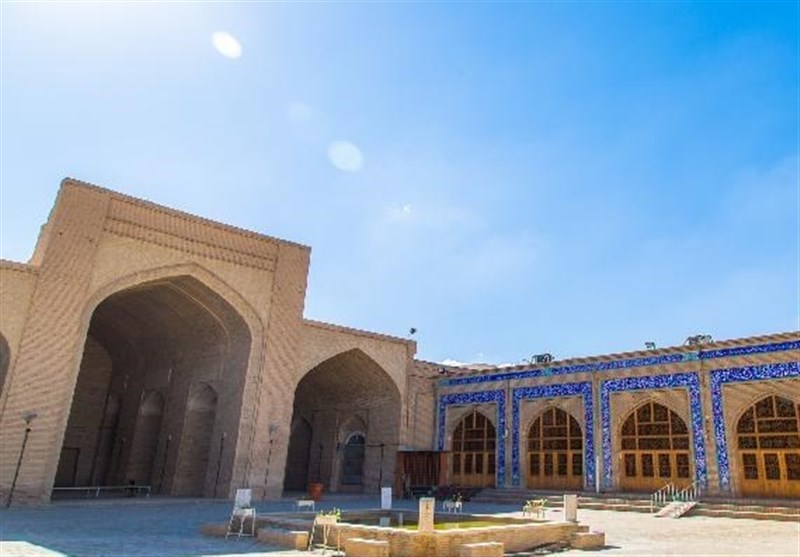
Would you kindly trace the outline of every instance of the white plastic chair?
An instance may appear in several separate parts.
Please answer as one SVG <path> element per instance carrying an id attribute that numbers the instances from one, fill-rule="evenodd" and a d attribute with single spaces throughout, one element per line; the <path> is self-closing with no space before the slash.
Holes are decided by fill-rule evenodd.
<path id="1" fill-rule="evenodd" d="M 236 534 L 238 539 L 242 536 L 246 536 L 255 537 L 256 509 L 251 506 L 252 493 L 252 489 L 237 489 L 233 508 L 229 523 L 226 539 L 231 535 Z M 246 533 L 244 530 L 245 523 L 247 518 L 251 518 L 250 527 L 250 532 Z M 235 531 L 234 526 L 238 522 L 238 531 Z"/>

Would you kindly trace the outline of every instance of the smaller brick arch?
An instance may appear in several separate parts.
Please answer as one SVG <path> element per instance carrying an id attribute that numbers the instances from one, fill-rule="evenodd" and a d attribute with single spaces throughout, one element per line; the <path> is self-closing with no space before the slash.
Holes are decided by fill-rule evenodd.
<path id="1" fill-rule="evenodd" d="M 178 453 L 173 494 L 183 496 L 204 496 L 210 476 L 214 475 L 221 464 L 220 458 L 214 459 L 212 453 L 222 455 L 227 434 L 223 432 L 218 439 L 214 439 L 214 428 L 216 417 L 218 396 L 215 389 L 207 383 L 199 382 L 192 385 L 190 389 Z M 211 490 L 214 495 L 218 485 L 214 485 Z M 218 451 L 212 451 L 214 445 L 218 445 Z"/>
<path id="2" fill-rule="evenodd" d="M 378 447 L 382 450 L 367 450 L 364 457 L 363 492 L 376 491 L 384 479 L 390 478 L 393 472 L 400 432 L 401 393 L 393 379 L 377 362 L 360 349 L 352 349 L 337 354 L 321 362 L 305 374 L 296 387 L 294 400 L 293 422 L 302 417 L 308 418 L 311 427 L 310 442 L 303 436 L 293 432 L 290 438 L 287 459 L 287 471 L 290 459 L 297 463 L 305 463 L 306 469 L 301 472 L 293 469 L 284 479 L 284 489 L 297 489 L 301 475 L 310 482 L 327 484 L 329 490 L 346 489 L 345 476 L 355 478 L 355 473 L 346 472 L 343 468 L 342 451 L 348 435 L 356 431 L 364 433 L 368 448 Z M 306 460 L 298 458 L 310 445 L 310 458 Z"/>
<path id="3" fill-rule="evenodd" d="M 132 444 L 131 457 L 126 475 L 127 479 L 133 479 L 137 484 L 154 485 L 156 478 L 154 467 L 161 429 L 165 403 L 163 395 L 154 389 L 144 394 L 140 405 L 135 427 Z"/>

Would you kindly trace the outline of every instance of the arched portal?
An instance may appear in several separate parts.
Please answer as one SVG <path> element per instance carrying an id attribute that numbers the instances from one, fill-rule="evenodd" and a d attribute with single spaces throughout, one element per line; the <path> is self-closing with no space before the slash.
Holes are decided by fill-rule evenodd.
<path id="1" fill-rule="evenodd" d="M 489 419 L 482 413 L 476 410 L 467 414 L 458 424 L 454 431 L 452 438 L 451 470 L 452 474 L 451 480 L 454 485 L 463 486 L 491 487 L 495 486 L 496 461 L 496 429 Z"/>
<path id="2" fill-rule="evenodd" d="M 144 394 L 137 418 L 133 437 L 131 453 L 131 462 L 129 466 L 130 475 L 135 478 L 150 478 L 152 475 L 158 441 L 158 436 L 161 429 L 164 406 L 164 397 L 157 391 L 150 391 Z"/>
<path id="3" fill-rule="evenodd" d="M 358 431 L 364 437 L 362 485 L 355 487 L 366 492 L 376 492 L 380 486 L 390 486 L 393 480 L 395 458 L 399 440 L 401 405 L 400 392 L 388 373 L 362 350 L 354 349 L 339 354 L 322 362 L 307 373 L 298 384 L 295 393 L 293 416 L 293 425 L 303 420 L 310 425 L 310 433 L 301 427 L 293 426 L 287 456 L 287 473 L 284 479 L 284 490 L 298 489 L 301 478 L 303 489 L 309 483 L 323 483 L 329 491 L 352 490 L 354 486 L 344 481 L 354 481 L 355 475 L 345 474 L 343 455 L 353 429 L 348 429 L 347 424 L 359 424 Z M 358 450 L 354 445 L 350 450 L 354 453 Z"/>
<path id="4" fill-rule="evenodd" d="M 342 461 L 342 475 L 341 484 L 344 486 L 363 486 L 363 480 L 366 437 L 360 433 L 353 433 L 347 440 L 344 445 Z"/>
<path id="5" fill-rule="evenodd" d="M 211 458 L 210 454 L 217 408 L 217 393 L 208 383 L 200 382 L 191 386 L 181 439 L 176 468 L 180 473 L 176 475 L 173 492 L 182 495 L 202 495 L 204 491 L 204 485 Z M 219 445 L 220 453 L 224 448 L 225 435 L 223 431 L 219 438 Z M 217 496 L 218 478 L 212 489 L 212 495 Z M 219 463 L 214 462 L 214 471 L 219 467 Z"/>
<path id="6" fill-rule="evenodd" d="M 96 306 L 90 321 L 57 473 L 57 485 L 70 486 L 139 484 L 152 486 L 155 493 L 189 496 L 210 496 L 227 493 L 231 479 L 244 386 L 251 346 L 250 328 L 238 312 L 221 296 L 195 277 L 184 275 L 142 283 L 111 294 Z"/>
<path id="7" fill-rule="evenodd" d="M 773 395 L 763 398 L 746 410 L 738 420 L 736 428 L 738 456 L 737 457 L 741 495 L 756 497 L 781 497 L 800 498 L 800 406 L 785 398 Z"/>
<path id="8" fill-rule="evenodd" d="M 579 424 L 575 418 L 560 408 L 552 407 L 545 410 L 532 424 L 528 433 L 528 477 L 527 484 L 529 488 L 552 489 L 565 489 L 580 490 L 583 486 L 583 435 Z"/>
<path id="9" fill-rule="evenodd" d="M 674 412 L 666 407 L 652 401 L 648 401 L 636 408 L 624 422 L 621 431 L 621 457 L 622 469 L 620 488 L 625 491 L 656 491 L 669 482 L 682 487 L 691 483 L 693 475 L 691 460 L 689 432 L 685 422 Z"/>

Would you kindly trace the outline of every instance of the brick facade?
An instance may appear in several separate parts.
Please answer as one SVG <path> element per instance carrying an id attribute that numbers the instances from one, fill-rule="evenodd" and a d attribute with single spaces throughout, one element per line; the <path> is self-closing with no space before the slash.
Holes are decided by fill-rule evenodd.
<path id="1" fill-rule="evenodd" d="M 253 486 L 257 496 L 269 497 L 319 481 L 327 490 L 376 492 L 380 486 L 395 485 L 397 450 L 447 450 L 459 421 L 474 409 L 484 413 L 497 431 L 497 476 L 499 487 L 525 485 L 525 438 L 532 422 L 552 405 L 573 416 L 585 435 L 585 488 L 617 489 L 621 470 L 619 429 L 628 415 L 647 400 L 669 407 L 692 431 L 693 470 L 710 492 L 737 493 L 738 464 L 730 435 L 742 413 L 765 396 L 778 395 L 800 405 L 800 334 L 786 333 L 692 347 L 681 347 L 507 368 L 456 368 L 414 360 L 416 344 L 409 340 L 303 319 L 310 251 L 308 247 L 224 225 L 67 178 L 28 264 L 0 261 L 0 486 L 5 501 L 11 488 L 25 432 L 24 413 L 36 412 L 13 494 L 15 504 L 48 502 L 56 486 L 119 485 L 130 482 L 151 486 L 157 494 L 228 497 L 239 486 Z"/>

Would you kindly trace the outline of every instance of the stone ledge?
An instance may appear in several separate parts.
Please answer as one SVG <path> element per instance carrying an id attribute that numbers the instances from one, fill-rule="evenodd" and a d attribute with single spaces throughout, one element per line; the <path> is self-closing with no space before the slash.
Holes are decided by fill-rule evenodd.
<path id="1" fill-rule="evenodd" d="M 258 541 L 267 544 L 290 548 L 295 550 L 304 551 L 308 549 L 308 537 L 309 533 L 304 531 L 296 531 L 284 530 L 276 528 L 259 528 L 257 534 Z"/>
<path id="2" fill-rule="evenodd" d="M 459 549 L 459 557 L 503 557 L 504 553 L 504 544 L 501 542 L 480 542 L 480 543 L 462 544 Z"/>
<path id="3" fill-rule="evenodd" d="M 591 532 L 579 532 L 574 534 L 570 539 L 570 544 L 572 548 L 579 549 L 598 549 L 605 546 L 605 532 L 593 531 Z"/>
<path id="4" fill-rule="evenodd" d="M 349 538 L 344 541 L 344 548 L 345 552 L 348 557 L 389 557 L 389 543 L 386 541 L 365 539 L 361 538 Z"/>

